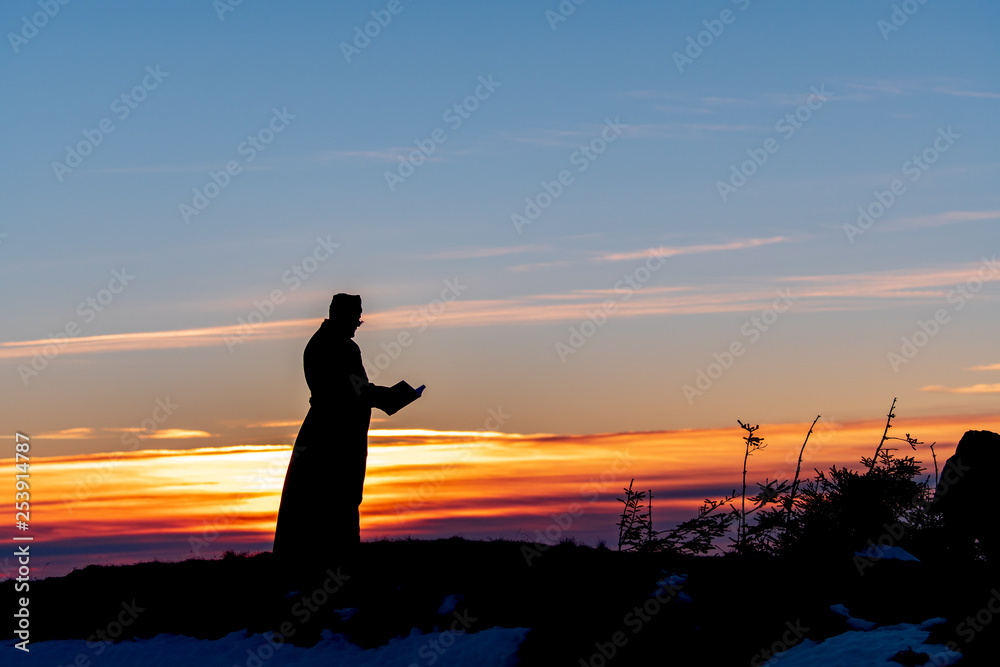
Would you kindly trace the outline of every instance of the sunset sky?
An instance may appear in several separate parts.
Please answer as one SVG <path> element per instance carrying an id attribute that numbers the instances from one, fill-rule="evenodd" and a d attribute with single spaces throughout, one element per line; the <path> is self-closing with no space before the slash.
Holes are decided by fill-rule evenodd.
<path id="1" fill-rule="evenodd" d="M 239 499 L 248 545 L 261 543 L 298 427 L 308 408 L 301 353 L 337 291 L 363 295 L 365 322 L 356 336 L 373 382 L 427 384 L 423 398 L 391 418 L 375 411 L 364 535 L 513 535 L 534 529 L 613 459 L 619 439 L 658 443 L 628 472 L 665 496 L 678 488 L 667 470 L 683 471 L 686 503 L 731 485 L 740 463 L 737 418 L 770 426 L 781 447 L 796 448 L 818 413 L 852 434 L 829 460 L 849 464 L 876 443 L 893 396 L 901 426 L 951 448 L 967 428 L 999 430 L 1000 359 L 996 335 L 1000 197 L 997 191 L 1000 6 L 984 0 L 948 4 L 859 0 L 838 3 L 692 2 L 297 2 L 56 3 L 49 16 L 37 1 L 14 0 L 0 9 L 2 106 L 0 255 L 2 431 L 12 454 L 14 431 L 30 434 L 41 487 L 39 527 L 87 557 L 142 551 L 125 537 L 84 544 L 62 497 L 104 461 L 121 464 L 75 511 L 99 522 L 160 488 L 152 471 L 204 493 L 143 518 L 164 553 L 163 534 L 187 535 L 230 494 Z M 469 440 L 498 442 L 496 456 L 470 455 L 440 487 L 435 506 L 401 525 L 390 509 Z M 251 502 L 242 483 L 258 464 L 272 470 Z M 611 536 L 610 514 L 578 530 L 588 540 Z M 671 446 L 691 433 L 705 434 L 691 458 Z M 613 512 L 617 484 L 605 492 L 600 512 Z M 541 484 L 547 501 L 530 505 Z"/>

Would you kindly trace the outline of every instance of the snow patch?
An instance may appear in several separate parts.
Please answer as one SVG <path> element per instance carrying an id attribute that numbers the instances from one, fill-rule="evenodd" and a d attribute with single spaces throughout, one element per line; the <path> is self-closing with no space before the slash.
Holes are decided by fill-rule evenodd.
<path id="1" fill-rule="evenodd" d="M 848 627 L 854 630 L 867 631 L 875 628 L 877 624 L 873 622 L 851 616 L 847 608 L 842 604 L 837 604 L 829 606 L 832 612 L 845 617 Z"/>
<path id="2" fill-rule="evenodd" d="M 682 588 L 688 578 L 688 574 L 675 574 L 669 573 L 665 570 L 661 570 L 665 576 L 656 582 L 657 588 L 657 592 L 661 590 L 669 590 Z M 683 591 L 679 591 L 676 596 L 678 600 L 688 603 L 692 602 L 690 595 Z"/>
<path id="3" fill-rule="evenodd" d="M 897 663 L 888 662 L 896 653 L 910 649 L 916 652 L 928 654 L 930 658 L 927 664 L 936 666 L 955 665 L 961 658 L 963 654 L 948 649 L 942 645 L 924 644 L 929 635 L 928 628 L 946 620 L 935 617 L 920 624 L 900 624 L 882 627 L 867 631 L 850 631 L 827 639 L 818 643 L 807 640 L 783 653 L 779 664 L 783 667 L 883 667 Z M 852 619 L 843 605 L 831 605 L 831 611 L 848 617 L 848 623 Z"/>
<path id="4" fill-rule="evenodd" d="M 530 629 L 495 627 L 475 633 L 420 633 L 414 629 L 408 637 L 398 637 L 375 649 L 363 649 L 349 642 L 342 635 L 324 631 L 322 640 L 313 647 L 304 648 L 288 644 L 271 643 L 265 635 L 238 631 L 217 640 L 204 640 L 181 635 L 161 634 L 150 639 L 132 640 L 106 645 L 100 659 L 101 667 L 170 667 L 188 664 L 204 667 L 227 667 L 264 664 L 268 667 L 372 666 L 407 667 L 413 664 L 428 664 L 433 655 L 435 666 L 512 667 L 517 664 L 516 653 Z M 73 665 L 80 655 L 92 661 L 96 652 L 82 640 L 54 640 L 30 644 L 30 653 L 25 655 L 25 665 Z M 0 641 L 0 650 L 5 655 L 12 655 L 16 639 Z"/>
<path id="5" fill-rule="evenodd" d="M 870 559 L 911 561 L 920 562 L 917 558 L 900 547 L 894 546 L 884 546 L 870 545 L 864 552 L 855 552 L 854 555 Z"/>
<path id="6" fill-rule="evenodd" d="M 437 614 L 442 615 L 446 615 L 455 611 L 459 602 L 463 599 L 462 595 L 453 594 L 445 597 L 438 609 Z"/>

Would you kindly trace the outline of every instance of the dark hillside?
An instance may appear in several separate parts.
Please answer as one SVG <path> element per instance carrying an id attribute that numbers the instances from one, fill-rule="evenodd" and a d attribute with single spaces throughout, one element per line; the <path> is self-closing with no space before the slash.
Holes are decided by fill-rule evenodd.
<path id="1" fill-rule="evenodd" d="M 506 541 L 477 542 L 456 538 L 430 541 L 382 541 L 363 544 L 357 562 L 336 568 L 291 597 L 270 553 L 171 563 L 155 562 L 124 566 L 91 566 L 68 575 L 31 583 L 32 642 L 50 639 L 121 639 L 170 633 L 215 639 L 237 630 L 282 632 L 287 640 L 305 646 L 317 641 L 321 627 L 343 633 L 360 646 L 373 647 L 412 630 L 474 632 L 495 626 L 532 628 L 520 652 L 524 664 L 621 664 L 631 659 L 651 659 L 656 664 L 763 664 L 762 652 L 786 638 L 819 640 L 849 630 L 843 617 L 830 612 L 830 604 L 844 604 L 852 615 L 886 625 L 946 617 L 948 622 L 937 627 L 932 638 L 940 644 L 953 639 L 966 655 L 963 664 L 993 664 L 979 661 L 992 654 L 997 628 L 987 624 L 970 640 L 959 623 L 987 605 L 995 585 L 984 568 L 974 564 L 956 571 L 931 562 L 879 561 L 860 574 L 855 564 L 846 560 L 669 556 L 665 554 L 624 553 L 566 543 L 553 547 Z M 5 601 L 15 598 L 12 580 L 0 584 Z"/>

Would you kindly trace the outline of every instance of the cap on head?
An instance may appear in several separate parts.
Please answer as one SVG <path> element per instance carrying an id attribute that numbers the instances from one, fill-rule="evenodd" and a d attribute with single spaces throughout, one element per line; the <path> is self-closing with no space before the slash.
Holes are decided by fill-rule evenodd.
<path id="1" fill-rule="evenodd" d="M 357 320 L 360 316 L 362 312 L 362 303 L 360 295 L 352 295 L 344 293 L 338 293 L 333 296 L 329 311 L 330 319 L 341 321 L 346 321 Z"/>

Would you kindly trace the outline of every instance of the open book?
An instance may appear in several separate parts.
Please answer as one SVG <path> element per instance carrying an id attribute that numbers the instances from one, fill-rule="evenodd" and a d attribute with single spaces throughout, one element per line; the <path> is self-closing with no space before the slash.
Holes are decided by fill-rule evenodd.
<path id="1" fill-rule="evenodd" d="M 401 381 L 388 389 L 377 407 L 384 411 L 387 415 L 392 415 L 421 396 L 426 385 L 422 385 L 416 389 L 412 388 L 406 381 Z"/>

